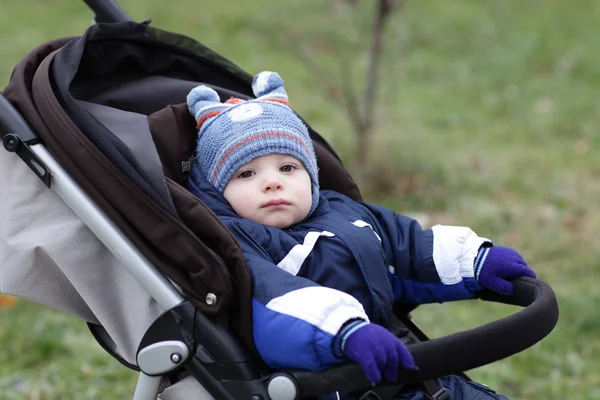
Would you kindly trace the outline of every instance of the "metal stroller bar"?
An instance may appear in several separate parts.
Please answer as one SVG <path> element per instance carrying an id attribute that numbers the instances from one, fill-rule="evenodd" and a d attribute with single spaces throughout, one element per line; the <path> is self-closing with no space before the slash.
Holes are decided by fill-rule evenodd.
<path id="1" fill-rule="evenodd" d="M 131 242 L 112 222 L 105 214 L 77 184 L 56 160 L 50 152 L 40 143 L 37 135 L 12 105 L 8 101 L 0 92 L 0 136 L 7 150 L 16 152 L 45 183 L 49 187 L 53 189 L 113 254 L 120 258 L 132 274 L 159 304 L 165 309 L 171 309 L 184 301 L 183 295 L 164 276 L 157 272 L 150 262 L 143 256 Z"/>
<path id="2" fill-rule="evenodd" d="M 12 105 L 8 101 L 0 92 L 0 135 L 7 150 L 16 152 L 22 159 L 24 154 L 29 153 L 32 159 L 39 161 L 32 166 L 30 162 L 25 161 L 40 178 L 46 177 L 45 183 L 55 191 L 111 252 L 121 259 L 132 274 L 161 306 L 165 309 L 171 309 L 184 301 L 183 295 L 164 276 L 157 272 L 150 262 L 143 256 L 131 242 L 112 222 L 105 214 L 77 184 L 56 160 L 52 154 L 40 143 L 37 135 Z M 39 169 L 47 169 L 47 174 L 41 174 Z"/>
<path id="3" fill-rule="evenodd" d="M 137 249 L 130 241 L 112 222 L 77 184 L 43 145 L 37 144 L 30 147 L 32 152 L 50 169 L 52 178 L 51 182 L 52 188 L 61 198 L 102 242 L 111 252 L 121 259 L 129 271 L 136 279 L 164 309 L 171 309 L 184 301 L 183 297 L 167 279 L 157 271 L 152 265 Z"/>
<path id="4" fill-rule="evenodd" d="M 49 170 L 51 174 L 51 187 L 69 207 L 114 255 L 121 259 L 128 270 L 137 280 L 163 308 L 168 310 L 173 308 L 184 301 L 183 297 L 167 279 L 156 271 L 149 262 L 88 196 L 76 183 L 42 144 L 37 144 L 30 147 L 31 150 Z M 145 374 L 142 369 L 139 376 L 133 400 L 156 400 L 162 376 L 152 376 Z M 150 364 L 158 363 L 157 355 L 152 354 Z"/>

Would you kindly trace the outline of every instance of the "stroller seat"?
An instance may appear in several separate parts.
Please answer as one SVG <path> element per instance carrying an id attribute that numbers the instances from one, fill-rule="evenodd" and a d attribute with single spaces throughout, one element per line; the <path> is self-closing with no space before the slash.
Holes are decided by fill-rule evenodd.
<path id="1" fill-rule="evenodd" d="M 251 322 L 251 280 L 244 256 L 232 236 L 209 208 L 184 188 L 191 159 L 203 156 L 194 154 L 196 139 L 195 123 L 184 102 L 189 89 L 201 83 L 212 85 L 224 99 L 251 96 L 251 76 L 194 40 L 134 22 L 93 25 L 82 37 L 60 39 L 39 46 L 18 64 L 0 102 L 0 131 L 5 149 L 0 151 L 0 200 L 4 206 L 1 214 L 0 291 L 53 307 L 87 321 L 98 342 L 124 365 L 142 371 L 135 400 L 155 398 L 161 390 L 163 398 L 292 399 L 369 386 L 358 365 L 347 364 L 319 373 L 304 371 L 272 371 L 262 363 L 253 345 Z M 421 370 L 401 375 L 392 387 L 474 368 L 523 350 L 547 335 L 556 323 L 558 311 L 552 290 L 541 281 L 525 279 L 515 282 L 516 296 L 506 297 L 483 292 L 482 299 L 527 307 L 517 314 L 466 332 L 430 341 L 413 332 L 410 348 Z M 321 172 L 321 187 L 361 199 L 356 185 L 328 143 L 309 127 Z M 414 330 L 404 308 L 395 310 L 405 326 Z M 486 344 L 492 340 L 503 345 L 492 348 Z M 189 376 L 166 388 L 174 380 L 185 376 Z M 465 358 L 466 346 L 473 353 Z M 438 358 L 454 362 L 438 363 Z"/>

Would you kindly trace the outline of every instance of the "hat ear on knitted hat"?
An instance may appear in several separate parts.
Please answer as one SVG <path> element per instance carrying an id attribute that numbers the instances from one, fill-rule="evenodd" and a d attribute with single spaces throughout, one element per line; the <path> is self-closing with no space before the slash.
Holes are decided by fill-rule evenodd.
<path id="1" fill-rule="evenodd" d="M 202 124 L 206 119 L 217 116 L 219 114 L 223 111 L 231 107 L 231 105 L 222 103 L 221 104 L 219 96 L 216 91 L 209 87 L 204 85 L 201 85 L 191 90 L 187 97 L 187 103 L 189 111 L 195 118 L 198 123 L 198 130 Z"/>
<path id="2" fill-rule="evenodd" d="M 284 103 L 289 106 L 287 93 L 284 87 L 284 82 L 277 72 L 263 71 L 255 76 L 252 83 L 253 94 L 262 101 L 272 101 Z"/>

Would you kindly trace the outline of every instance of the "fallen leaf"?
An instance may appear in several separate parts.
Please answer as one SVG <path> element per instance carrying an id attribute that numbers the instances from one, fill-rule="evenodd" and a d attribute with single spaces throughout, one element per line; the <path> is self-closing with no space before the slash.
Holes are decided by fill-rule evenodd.
<path id="1" fill-rule="evenodd" d="M 575 152 L 582 155 L 588 152 L 590 145 L 588 141 L 583 139 L 577 141 L 573 144 L 573 148 Z"/>
<path id="2" fill-rule="evenodd" d="M 0 309 L 5 309 L 5 310 L 14 308 L 16 305 L 17 301 L 15 297 L 9 295 L 1 294 L 0 295 Z"/>

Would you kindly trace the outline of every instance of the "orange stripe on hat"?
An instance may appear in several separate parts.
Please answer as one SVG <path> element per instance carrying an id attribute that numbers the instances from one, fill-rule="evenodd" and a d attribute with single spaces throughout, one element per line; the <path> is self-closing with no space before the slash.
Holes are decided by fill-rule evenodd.
<path id="1" fill-rule="evenodd" d="M 199 130 L 204 122 L 209 118 L 213 117 L 221 113 L 223 111 L 213 111 L 203 116 L 198 122 L 196 129 Z"/>
<path id="2" fill-rule="evenodd" d="M 232 97 L 226 101 L 225 100 L 225 104 L 238 104 L 243 102 L 245 100 L 243 100 L 239 98 Z"/>
<path id="3" fill-rule="evenodd" d="M 289 102 L 283 99 L 268 97 L 270 98 L 259 98 L 260 101 L 264 101 L 271 102 L 280 103 L 285 105 L 291 108 L 291 106 Z"/>
<path id="4" fill-rule="evenodd" d="M 253 140 L 268 137 L 286 137 L 294 140 L 298 142 L 310 156 L 311 153 L 304 143 L 296 137 L 290 134 L 282 132 L 273 132 L 271 133 L 265 133 L 252 136 L 238 143 L 225 153 L 218 165 L 211 179 L 211 183 L 215 184 L 214 183 L 219 171 L 226 159 L 230 154 L 241 146 Z M 312 162 L 312 157 L 308 157 L 311 158 Z M 313 166 L 316 168 L 316 165 Z"/>

